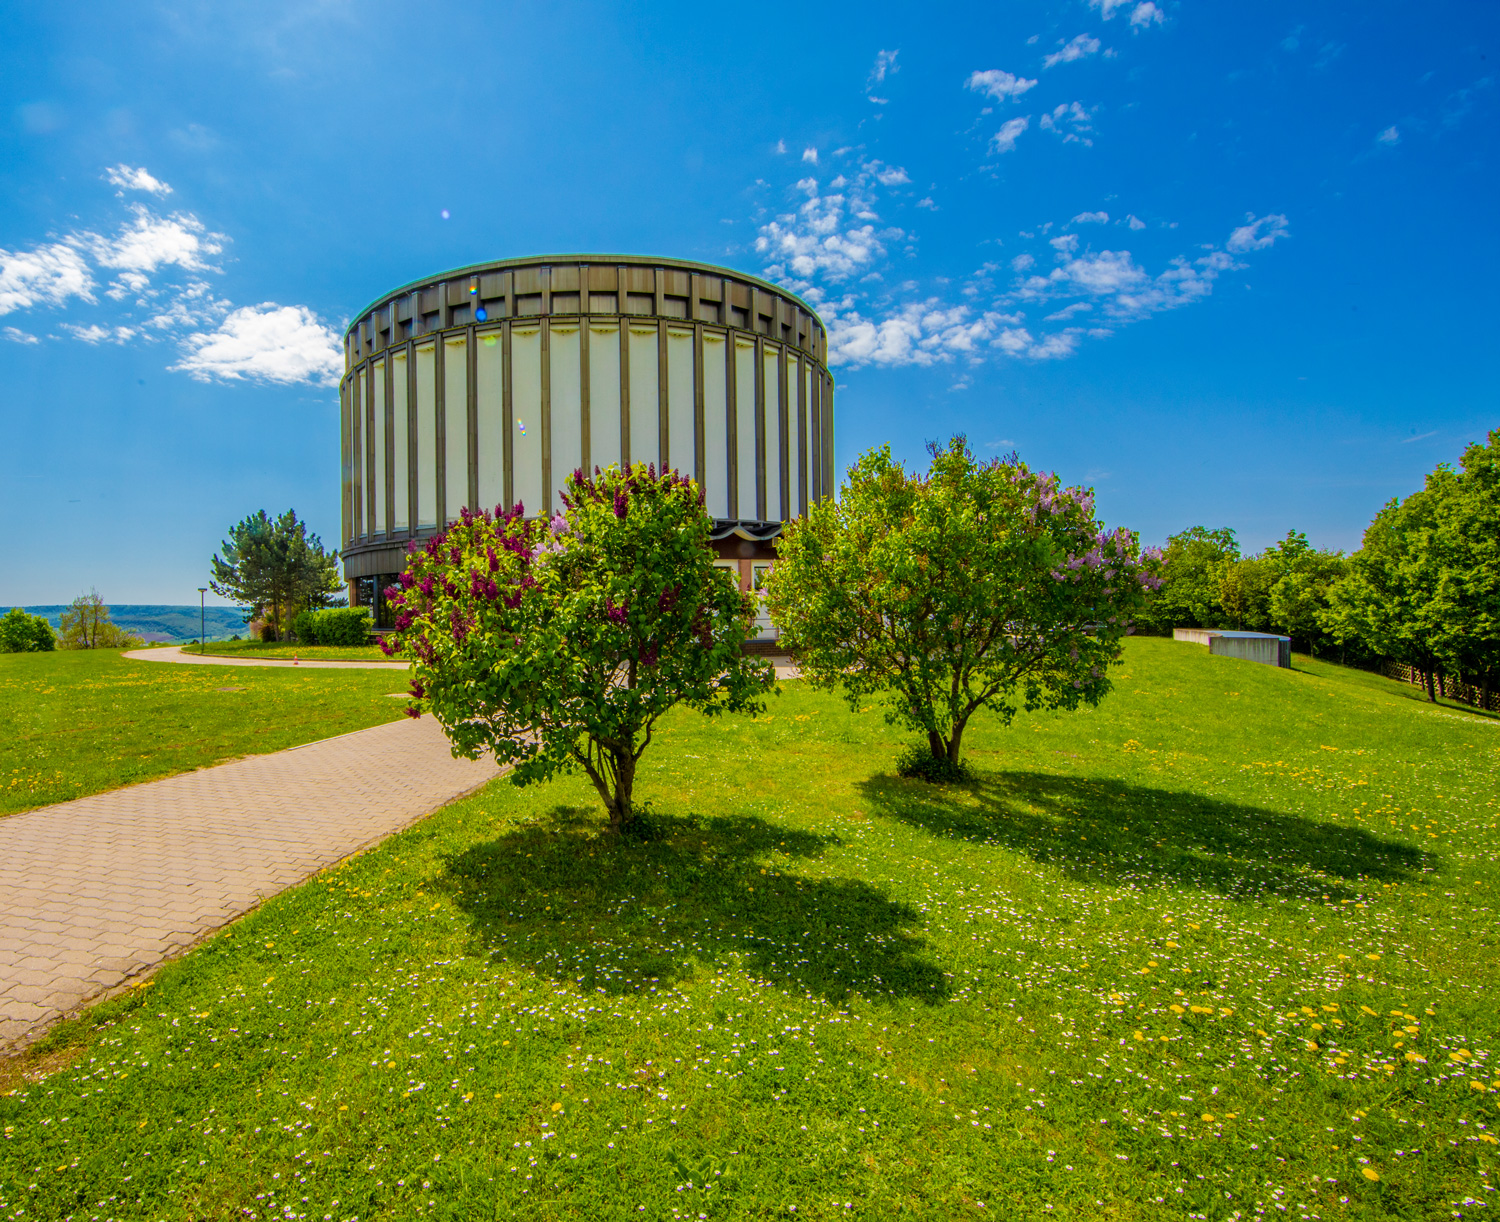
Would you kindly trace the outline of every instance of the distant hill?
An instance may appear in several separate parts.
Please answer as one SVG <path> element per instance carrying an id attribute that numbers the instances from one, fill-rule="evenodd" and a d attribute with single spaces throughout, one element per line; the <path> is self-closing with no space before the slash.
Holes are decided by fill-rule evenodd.
<path id="1" fill-rule="evenodd" d="M 192 605 L 147 605 L 115 604 L 109 606 L 110 620 L 125 630 L 148 641 L 178 642 L 197 639 L 200 631 L 200 608 Z M 244 615 L 239 608 L 218 606 L 206 608 L 204 612 L 204 629 L 207 640 L 224 640 L 236 635 L 243 637 L 248 635 Z M 61 617 L 68 605 L 37 605 L 21 608 L 27 612 L 47 619 L 55 631 L 59 629 Z M 10 607 L 0 607 L 0 614 L 4 614 Z"/>

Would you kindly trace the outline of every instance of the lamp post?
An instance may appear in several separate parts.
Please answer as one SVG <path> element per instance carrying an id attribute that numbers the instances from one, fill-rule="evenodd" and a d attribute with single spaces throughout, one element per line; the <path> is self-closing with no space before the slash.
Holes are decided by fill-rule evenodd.
<path id="1" fill-rule="evenodd" d="M 205 652 L 205 632 L 206 612 L 205 605 L 206 587 L 199 587 L 198 591 L 200 594 L 200 656 Z"/>

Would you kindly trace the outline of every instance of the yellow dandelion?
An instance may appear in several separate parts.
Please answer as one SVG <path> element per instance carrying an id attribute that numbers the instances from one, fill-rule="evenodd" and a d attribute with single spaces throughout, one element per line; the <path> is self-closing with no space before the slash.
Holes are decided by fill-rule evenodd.
<path id="1" fill-rule="evenodd" d="M 555 1113 L 562 1111 L 563 1105 L 559 1102 L 554 1102 L 551 1106 L 551 1110 Z"/>
<path id="2" fill-rule="evenodd" d="M 1181 1005 L 1173 1003 L 1169 1008 L 1173 1013 L 1178 1014 L 1184 1013 L 1184 1009 Z"/>
<path id="3" fill-rule="evenodd" d="M 1380 1174 L 1373 1168 L 1369 1166 L 1361 1167 L 1361 1172 L 1364 1177 L 1371 1181 L 1380 1181 Z"/>
<path id="4" fill-rule="evenodd" d="M 1144 1041 L 1145 1039 L 1144 1033 L 1138 1030 L 1134 1034 L 1135 1040 L 1140 1041 Z"/>
<path id="5" fill-rule="evenodd" d="M 1212 1123 L 1215 1119 L 1213 1115 L 1205 1112 L 1201 1117 L 1204 1122 Z"/>
<path id="6" fill-rule="evenodd" d="M 1371 952 L 1373 953 L 1367 953 L 1366 958 L 1372 961 L 1378 961 L 1382 956 L 1378 953 Z"/>
<path id="7" fill-rule="evenodd" d="M 1213 1008 L 1199 1005 L 1192 1005 L 1190 1008 L 1193 1013 L 1198 1014 L 1213 1014 Z"/>
<path id="8" fill-rule="evenodd" d="M 1489 1088 L 1486 1083 L 1479 1081 L 1471 1081 L 1470 1084 L 1471 1088 L 1476 1090 L 1488 1092 Z"/>
<path id="9" fill-rule="evenodd" d="M 1320 1047 L 1316 1041 L 1308 1040 L 1305 1047 L 1309 1050 L 1316 1050 Z"/>
<path id="10" fill-rule="evenodd" d="M 1413 1063 L 1426 1063 L 1426 1058 L 1413 1050 L 1407 1050 L 1404 1055 L 1406 1061 Z"/>
<path id="11" fill-rule="evenodd" d="M 1360 1006 L 1361 1011 L 1368 1015 L 1374 1016 L 1378 1016 L 1378 1012 L 1365 1005 Z"/>

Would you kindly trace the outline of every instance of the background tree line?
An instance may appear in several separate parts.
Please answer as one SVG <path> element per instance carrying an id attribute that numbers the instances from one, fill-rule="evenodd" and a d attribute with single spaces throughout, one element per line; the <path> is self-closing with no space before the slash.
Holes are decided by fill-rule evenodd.
<path id="1" fill-rule="evenodd" d="M 1277 544 L 1249 557 L 1241 555 L 1233 530 L 1194 527 L 1170 537 L 1164 552 L 1162 585 L 1137 623 L 1149 631 L 1170 632 L 1173 627 L 1211 627 L 1278 632 L 1292 637 L 1294 646 L 1313 654 L 1337 652 L 1342 661 L 1366 664 L 1386 660 L 1411 667 L 1434 700 L 1439 693 L 1471 698 L 1487 708 L 1500 676 L 1500 431 L 1491 431 L 1485 443 L 1466 447 L 1456 469 L 1445 462 L 1428 475 L 1421 490 L 1386 503 L 1366 529 L 1360 549 L 1351 555 L 1313 548 L 1302 532 L 1291 531 Z"/>

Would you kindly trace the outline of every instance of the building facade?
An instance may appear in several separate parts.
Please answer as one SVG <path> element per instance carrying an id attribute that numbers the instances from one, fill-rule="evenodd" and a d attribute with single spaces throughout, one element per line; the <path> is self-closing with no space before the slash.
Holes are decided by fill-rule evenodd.
<path id="1" fill-rule="evenodd" d="M 705 495 L 721 565 L 737 569 L 743 589 L 757 589 L 784 523 L 833 492 L 833 395 L 824 325 L 805 302 L 768 282 L 712 265 L 639 257 L 568 255 L 502 261 L 453 271 L 401 287 L 361 312 L 345 333 L 346 372 L 341 382 L 343 558 L 352 604 L 370 606 L 384 627 L 383 590 L 404 567 L 406 546 L 458 518 L 461 508 L 496 510 L 521 502 L 528 517 L 553 513 L 571 471 L 644 461 L 693 476 Z"/>

